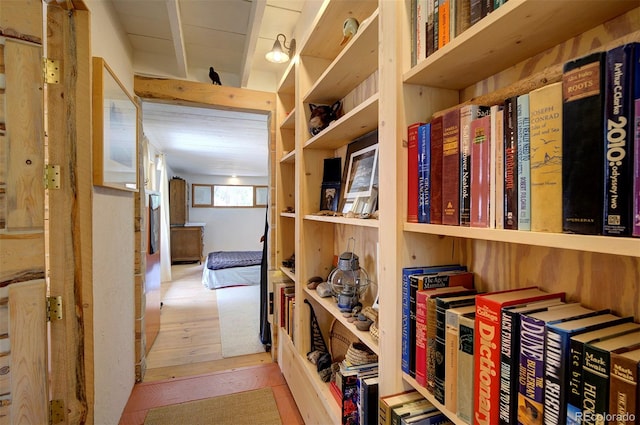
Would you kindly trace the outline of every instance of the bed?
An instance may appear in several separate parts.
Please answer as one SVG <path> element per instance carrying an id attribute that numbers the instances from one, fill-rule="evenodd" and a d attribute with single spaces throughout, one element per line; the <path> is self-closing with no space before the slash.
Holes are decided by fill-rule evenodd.
<path id="1" fill-rule="evenodd" d="M 209 289 L 215 289 L 229 286 L 248 285 L 256 285 L 260 284 L 262 251 L 216 251 L 208 254 L 203 270 L 202 282 L 205 287 Z"/>

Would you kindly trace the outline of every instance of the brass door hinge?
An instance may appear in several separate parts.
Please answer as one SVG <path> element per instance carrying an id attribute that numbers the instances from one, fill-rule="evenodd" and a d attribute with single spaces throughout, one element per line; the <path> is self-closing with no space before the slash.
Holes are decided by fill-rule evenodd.
<path id="1" fill-rule="evenodd" d="M 64 421 L 64 400 L 51 400 L 49 410 L 49 424 L 53 425 L 54 424 L 60 423 Z"/>
<path id="2" fill-rule="evenodd" d="M 62 301 L 62 296 L 51 296 L 47 298 L 47 321 L 50 322 L 56 320 L 60 320 L 63 318 Z"/>
<path id="3" fill-rule="evenodd" d="M 60 189 L 60 165 L 46 164 L 44 172 L 44 181 L 45 189 Z"/>
<path id="4" fill-rule="evenodd" d="M 50 84 L 60 84 L 60 62 L 61 61 L 47 58 L 43 58 L 43 74 L 45 83 Z"/>

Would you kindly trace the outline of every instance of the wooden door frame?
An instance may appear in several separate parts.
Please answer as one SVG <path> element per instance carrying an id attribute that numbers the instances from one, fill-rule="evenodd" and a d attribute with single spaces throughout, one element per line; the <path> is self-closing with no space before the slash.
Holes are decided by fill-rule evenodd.
<path id="1" fill-rule="evenodd" d="M 51 398 L 64 400 L 65 423 L 74 424 L 93 423 L 94 401 L 93 313 L 92 226 L 92 178 L 91 123 L 91 80 L 90 13 L 81 1 L 47 3 L 47 57 L 59 60 L 60 82 L 46 85 L 46 111 L 49 163 L 60 165 L 60 189 L 49 191 L 49 223 L 50 295 L 63 298 L 63 320 L 51 324 Z"/>
<path id="2" fill-rule="evenodd" d="M 275 182 L 275 123 L 276 97 L 275 93 L 180 80 L 154 78 L 134 76 L 134 93 L 141 99 L 171 104 L 201 107 L 207 107 L 244 112 L 260 113 L 268 115 L 269 183 L 270 192 L 269 201 L 269 213 L 268 264 L 275 265 L 275 240 L 271 236 L 275 219 L 275 198 L 274 194 Z M 135 290 L 143 293 L 136 293 L 136 298 L 140 297 L 144 305 L 144 293 L 143 285 L 137 285 Z M 142 380 L 144 376 L 145 367 L 136 368 L 137 379 Z M 140 347 L 145 339 L 143 326 L 141 329 L 140 341 L 135 341 L 136 347 Z M 136 211 L 136 217 L 143 217 L 142 211 Z M 138 239 L 135 244 L 141 245 L 146 242 Z M 142 233 L 138 232 L 135 238 L 140 238 Z M 141 228 L 146 224 L 140 223 Z M 143 184 L 140 190 L 144 191 Z M 140 181 L 145 181 L 143 176 Z"/>

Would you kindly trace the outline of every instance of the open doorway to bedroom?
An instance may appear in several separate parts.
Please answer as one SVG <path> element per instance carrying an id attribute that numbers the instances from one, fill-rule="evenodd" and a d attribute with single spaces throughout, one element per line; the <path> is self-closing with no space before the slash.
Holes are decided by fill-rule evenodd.
<path id="1" fill-rule="evenodd" d="M 142 100 L 143 129 L 146 145 L 143 150 L 146 188 L 162 195 L 164 209 L 169 212 L 162 242 L 164 257 L 162 261 L 160 331 L 155 341 L 147 341 L 148 348 L 144 361 L 144 381 L 191 375 L 270 361 L 271 357 L 260 328 L 262 295 L 260 265 L 254 265 L 252 276 L 232 275 L 221 285 L 208 285 L 208 254 L 214 252 L 257 253 L 261 264 L 264 246 L 266 211 L 267 203 L 264 199 L 264 190 L 272 186 L 269 180 L 271 166 L 269 150 L 270 126 L 269 115 L 263 111 L 252 112 L 216 108 L 212 105 L 196 104 L 172 104 Z M 183 258 L 175 253 L 175 241 L 181 240 L 180 227 L 196 227 L 200 229 L 199 262 Z M 251 187 L 252 205 L 234 206 L 220 206 L 218 190 L 225 187 Z M 173 196 L 169 184 L 173 178 L 184 180 L 184 198 Z M 184 203 L 183 223 L 176 223 L 171 217 L 173 201 Z"/>

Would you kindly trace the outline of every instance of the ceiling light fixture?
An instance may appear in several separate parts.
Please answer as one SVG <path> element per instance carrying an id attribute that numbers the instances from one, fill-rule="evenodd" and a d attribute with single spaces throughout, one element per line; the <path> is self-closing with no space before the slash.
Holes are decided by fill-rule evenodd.
<path id="1" fill-rule="evenodd" d="M 286 36 L 280 32 L 277 36 L 273 46 L 272 50 L 268 52 L 265 56 L 266 60 L 273 63 L 286 63 L 291 57 L 295 55 L 296 42 L 294 38 L 290 42 L 288 47 L 286 41 Z M 279 38 L 282 37 L 283 41 L 281 45 Z M 283 46 L 288 52 L 283 51 Z"/>

